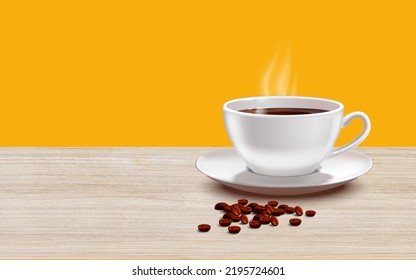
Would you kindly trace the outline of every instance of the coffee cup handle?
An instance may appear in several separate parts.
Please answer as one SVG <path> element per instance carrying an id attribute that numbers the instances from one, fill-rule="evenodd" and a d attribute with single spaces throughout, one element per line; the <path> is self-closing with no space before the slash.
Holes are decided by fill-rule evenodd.
<path id="1" fill-rule="evenodd" d="M 341 147 L 335 148 L 331 151 L 328 154 L 326 158 L 329 158 L 340 154 L 348 151 L 354 148 L 364 141 L 368 135 L 371 129 L 371 124 L 370 120 L 366 114 L 362 112 L 352 112 L 344 117 L 342 121 L 342 126 L 341 128 L 348 126 L 351 121 L 355 118 L 359 118 L 360 119 L 364 122 L 364 128 L 360 134 L 353 140 L 349 143 Z"/>

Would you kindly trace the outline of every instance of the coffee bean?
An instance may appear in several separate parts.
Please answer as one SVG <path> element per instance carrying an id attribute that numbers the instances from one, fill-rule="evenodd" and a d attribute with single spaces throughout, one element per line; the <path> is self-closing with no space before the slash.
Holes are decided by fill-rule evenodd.
<path id="1" fill-rule="evenodd" d="M 260 221 L 262 224 L 266 224 L 270 223 L 270 218 L 268 217 L 262 217 L 261 216 Z"/>
<path id="2" fill-rule="evenodd" d="M 207 224 L 202 224 L 198 225 L 198 227 L 199 231 L 204 232 L 208 232 L 210 230 L 211 226 Z"/>
<path id="3" fill-rule="evenodd" d="M 277 207 L 278 203 L 277 201 L 271 200 L 273 201 L 270 201 L 267 203 L 273 207 Z"/>
<path id="4" fill-rule="evenodd" d="M 228 226 L 230 225 L 232 221 L 229 219 L 220 219 L 219 222 L 220 225 L 223 226 Z"/>
<path id="5" fill-rule="evenodd" d="M 286 209 L 286 213 L 291 214 L 293 214 L 295 212 L 295 208 L 293 207 L 286 207 L 285 211 Z"/>
<path id="6" fill-rule="evenodd" d="M 232 215 L 231 218 L 231 219 L 233 222 L 237 222 L 240 221 L 240 216 L 236 215 Z"/>
<path id="7" fill-rule="evenodd" d="M 249 226 L 252 228 L 259 228 L 261 226 L 261 222 L 257 220 L 253 220 L 249 222 Z"/>
<path id="8" fill-rule="evenodd" d="M 255 216 L 254 214 L 253 220 L 261 220 L 259 219 L 263 216 L 260 214 L 256 214 Z"/>
<path id="9" fill-rule="evenodd" d="M 228 204 L 224 202 L 219 202 L 215 205 L 214 209 L 215 207 L 215 210 L 224 210 L 224 207 L 227 206 L 228 206 Z"/>
<path id="10" fill-rule="evenodd" d="M 287 212 L 283 209 L 277 208 L 278 209 L 274 209 L 274 211 L 272 213 L 273 216 L 280 216 L 286 213 Z"/>
<path id="11" fill-rule="evenodd" d="M 230 219 L 233 214 L 228 212 L 229 213 L 225 213 L 223 216 L 223 219 Z"/>
<path id="12" fill-rule="evenodd" d="M 270 217 L 270 213 L 269 215 L 266 211 L 264 211 L 260 214 L 265 217 Z"/>
<path id="13" fill-rule="evenodd" d="M 233 234 L 236 234 L 240 232 L 241 228 L 238 226 L 229 226 L 228 229 L 229 232 Z"/>
<path id="14" fill-rule="evenodd" d="M 239 204 L 246 205 L 248 202 L 248 200 L 246 199 L 239 199 L 238 202 Z"/>
<path id="15" fill-rule="evenodd" d="M 243 214 L 242 214 L 240 218 L 241 222 L 241 223 L 246 224 L 250 221 L 249 220 L 247 216 Z"/>
<path id="16" fill-rule="evenodd" d="M 241 214 L 241 210 L 238 205 L 239 204 L 233 204 L 231 207 L 231 212 L 235 215 L 239 215 Z"/>
<path id="17" fill-rule="evenodd" d="M 302 216 L 303 214 L 303 210 L 300 206 L 296 206 L 295 208 L 295 212 L 297 216 Z"/>
<path id="18" fill-rule="evenodd" d="M 265 211 L 270 215 L 273 211 L 274 209 L 271 205 L 267 204 L 265 206 Z"/>
<path id="19" fill-rule="evenodd" d="M 255 209 L 255 208 L 258 204 L 253 202 L 247 205 L 247 206 L 251 208 L 253 212 Z"/>
<path id="20" fill-rule="evenodd" d="M 236 210 L 234 207 L 231 209 L 231 213 L 236 216 L 240 215 L 241 211 L 240 209 L 240 211 Z"/>
<path id="21" fill-rule="evenodd" d="M 270 218 L 270 221 L 273 226 L 277 226 L 279 224 L 279 220 L 274 216 Z"/>
<path id="22" fill-rule="evenodd" d="M 262 213 L 265 209 L 264 206 L 259 205 L 258 204 L 255 208 L 254 212 L 258 214 Z"/>
<path id="23" fill-rule="evenodd" d="M 301 223 L 302 222 L 301 219 L 295 218 L 291 218 L 289 221 L 289 223 L 293 226 L 299 226 Z"/>
<path id="24" fill-rule="evenodd" d="M 241 212 L 244 214 L 250 214 L 252 211 L 253 210 L 249 207 L 243 207 L 242 209 L 241 207 Z"/>
<path id="25" fill-rule="evenodd" d="M 315 216 L 316 212 L 317 211 L 312 210 L 309 210 L 305 211 L 306 216 L 311 217 Z"/>
<path id="26" fill-rule="evenodd" d="M 219 222 L 220 226 L 227 227 L 229 232 L 235 234 L 239 233 L 242 229 L 238 226 L 231 226 L 232 222 L 241 222 L 241 224 L 248 224 L 252 228 L 259 228 L 263 224 L 270 224 L 273 226 L 279 226 L 279 220 L 277 217 L 286 214 L 295 214 L 300 217 L 304 215 L 311 217 L 315 216 L 316 212 L 313 210 L 304 211 L 301 206 L 292 207 L 286 204 L 279 205 L 278 201 L 274 200 L 270 200 L 266 205 L 260 205 L 255 202 L 248 203 L 248 199 L 240 198 L 235 204 L 230 205 L 225 202 L 217 202 L 214 207 L 217 210 L 222 210 L 225 212 Z M 209 224 L 201 224 L 197 226 L 200 232 L 209 232 L 211 228 Z M 299 226 L 302 222 L 302 220 L 298 218 L 291 218 L 288 223 L 293 226 Z M 255 214 L 251 221 L 247 215 L 252 213 Z"/>

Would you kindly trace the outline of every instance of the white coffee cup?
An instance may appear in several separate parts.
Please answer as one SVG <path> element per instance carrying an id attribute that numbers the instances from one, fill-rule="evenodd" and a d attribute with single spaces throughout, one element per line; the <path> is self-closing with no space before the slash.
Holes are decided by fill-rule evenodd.
<path id="1" fill-rule="evenodd" d="M 268 96 L 237 99 L 226 102 L 223 106 L 224 119 L 228 135 L 236 151 L 246 163 L 249 169 L 258 174 L 273 176 L 294 176 L 310 174 L 319 168 L 321 162 L 325 159 L 346 152 L 359 145 L 369 134 L 371 126 L 368 116 L 362 112 L 353 112 L 344 117 L 344 107 L 342 103 L 333 100 L 309 97 L 287 96 Z M 251 108 L 311 108 L 325 110 L 327 112 L 293 115 L 273 115 L 248 113 L 239 111 Z M 333 148 L 339 135 L 341 128 L 347 126 L 355 118 L 363 119 L 364 129 L 356 138 L 349 143 L 339 148 Z"/>

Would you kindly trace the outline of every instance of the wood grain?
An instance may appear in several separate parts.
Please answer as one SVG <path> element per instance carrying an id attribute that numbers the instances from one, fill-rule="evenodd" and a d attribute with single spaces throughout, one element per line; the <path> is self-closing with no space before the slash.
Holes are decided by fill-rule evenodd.
<path id="1" fill-rule="evenodd" d="M 359 150 L 372 158 L 375 164 L 369 173 L 338 189 L 319 194 L 297 197 L 272 197 L 238 192 L 214 182 L 197 171 L 194 165 L 196 158 L 215 148 L 1 148 L 0 156 L 0 259 L 236 259 L 416 259 L 416 148 L 364 148 Z M 264 226 L 256 230 L 244 226 L 238 235 L 228 234 L 226 228 L 220 228 L 217 223 L 221 213 L 212 208 L 217 201 L 233 202 L 242 197 L 262 203 L 275 198 L 281 203 L 303 206 L 305 210 L 314 209 L 318 214 L 312 218 L 304 218 L 301 227 L 288 226 L 288 216 L 281 217 L 279 227 Z M 197 232 L 198 223 L 208 223 L 213 226 L 209 233 Z"/>

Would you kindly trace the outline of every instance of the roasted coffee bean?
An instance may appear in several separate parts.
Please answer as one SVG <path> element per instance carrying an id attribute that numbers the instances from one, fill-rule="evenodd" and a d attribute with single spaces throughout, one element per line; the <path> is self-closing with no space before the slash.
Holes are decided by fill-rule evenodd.
<path id="1" fill-rule="evenodd" d="M 231 210 L 230 213 L 232 213 L 234 215 L 239 215 L 241 211 L 238 206 L 231 206 Z"/>
<path id="2" fill-rule="evenodd" d="M 297 216 L 302 216 L 303 214 L 303 210 L 300 206 L 296 206 L 295 208 L 295 212 Z"/>
<path id="3" fill-rule="evenodd" d="M 243 207 L 242 209 L 241 207 L 241 212 L 244 214 L 250 214 L 252 211 L 253 210 L 249 207 Z"/>
<path id="4" fill-rule="evenodd" d="M 227 214 L 226 212 L 223 216 L 223 219 L 230 219 L 233 214 L 229 212 Z"/>
<path id="5" fill-rule="evenodd" d="M 289 223 L 293 226 L 299 226 L 301 223 L 302 222 L 301 219 L 297 218 L 291 218 L 289 221 Z"/>
<path id="6" fill-rule="evenodd" d="M 270 222 L 273 226 L 277 226 L 279 224 L 279 220 L 274 216 L 270 218 Z"/>
<path id="7" fill-rule="evenodd" d="M 246 224 L 250 221 L 249 220 L 247 216 L 243 214 L 240 216 L 241 223 Z"/>
<path id="8" fill-rule="evenodd" d="M 258 214 L 262 213 L 265 209 L 264 206 L 259 205 L 258 204 L 255 208 L 254 212 Z"/>
<path id="9" fill-rule="evenodd" d="M 235 215 L 239 215 L 241 214 L 241 210 L 238 205 L 239 204 L 233 204 L 231 207 L 231 212 Z"/>
<path id="10" fill-rule="evenodd" d="M 265 217 L 270 217 L 270 213 L 269 215 L 266 211 L 264 211 L 260 214 Z"/>
<path id="11" fill-rule="evenodd" d="M 287 212 L 283 209 L 277 208 L 278 209 L 274 209 L 274 211 L 272 213 L 273 216 L 280 216 L 286 213 Z"/>
<path id="12" fill-rule="evenodd" d="M 233 234 L 236 234 L 240 232 L 241 228 L 238 226 L 229 226 L 228 229 L 229 232 Z"/>
<path id="13" fill-rule="evenodd" d="M 253 202 L 247 205 L 247 206 L 251 208 L 253 212 L 255 209 L 255 208 L 258 204 Z"/>
<path id="14" fill-rule="evenodd" d="M 274 209 L 271 205 L 267 204 L 265 206 L 265 211 L 270 215 L 273 211 Z"/>
<path id="15" fill-rule="evenodd" d="M 293 214 L 295 212 L 295 208 L 293 207 L 286 207 L 285 211 L 286 209 L 286 213 L 291 214 Z"/>
<path id="16" fill-rule="evenodd" d="M 261 226 L 261 222 L 257 220 L 253 220 L 249 222 L 249 226 L 252 228 L 259 228 Z"/>
<path id="17" fill-rule="evenodd" d="M 269 201 L 268 204 L 273 207 L 277 207 L 278 203 L 279 202 L 272 200 L 274 201 Z"/>
<path id="18" fill-rule="evenodd" d="M 227 206 L 228 206 L 228 204 L 224 202 L 219 202 L 215 205 L 214 209 L 215 207 L 215 210 L 224 210 L 224 207 Z"/>
<path id="19" fill-rule="evenodd" d="M 266 224 L 270 223 L 270 218 L 268 217 L 262 217 L 261 216 L 260 221 L 262 224 Z"/>
<path id="20" fill-rule="evenodd" d="M 198 225 L 198 227 L 199 231 L 204 232 L 208 232 L 210 230 L 211 226 L 207 224 L 202 224 Z"/>
<path id="21" fill-rule="evenodd" d="M 230 225 L 232 221 L 229 219 L 220 219 L 219 222 L 220 225 L 223 226 L 228 226 Z"/>
<path id="22" fill-rule="evenodd" d="M 263 216 L 260 214 L 256 214 L 255 216 L 254 214 L 253 220 L 261 220 L 259 219 Z"/>
<path id="23" fill-rule="evenodd" d="M 239 204 L 246 205 L 248 202 L 248 200 L 246 199 L 239 199 L 238 202 Z"/>
<path id="24" fill-rule="evenodd" d="M 236 210 L 236 208 L 232 208 L 231 213 L 236 216 L 239 216 L 241 212 L 241 210 L 239 211 L 240 210 Z"/>
<path id="25" fill-rule="evenodd" d="M 308 210 L 306 211 L 305 212 L 306 216 L 311 217 L 315 216 L 316 212 L 313 210 Z"/>
<path id="26" fill-rule="evenodd" d="M 240 221 L 240 216 L 236 215 L 232 215 L 231 218 L 231 219 L 233 222 L 237 222 Z"/>
<path id="27" fill-rule="evenodd" d="M 291 214 L 295 213 L 299 217 L 305 215 L 312 218 L 317 213 L 313 210 L 304 211 L 301 206 L 292 207 L 286 204 L 279 205 L 278 201 L 274 200 L 268 201 L 267 205 L 260 205 L 255 202 L 248 203 L 248 199 L 241 198 L 234 204 L 230 205 L 225 202 L 217 202 L 214 207 L 217 210 L 222 210 L 225 212 L 219 222 L 220 226 L 227 227 L 229 232 L 235 234 L 240 232 L 241 228 L 238 226 L 231 226 L 232 222 L 240 222 L 243 224 L 248 224 L 252 228 L 259 228 L 263 224 L 270 224 L 273 226 L 279 226 L 279 220 L 277 216 L 283 215 L 286 213 Z M 201 224 L 197 226 L 200 232 L 209 232 L 211 228 L 209 224 Z M 295 226 L 299 226 L 302 222 L 302 220 L 298 218 L 291 218 L 289 221 L 290 225 Z M 251 221 L 247 215 L 252 213 L 255 214 Z"/>

